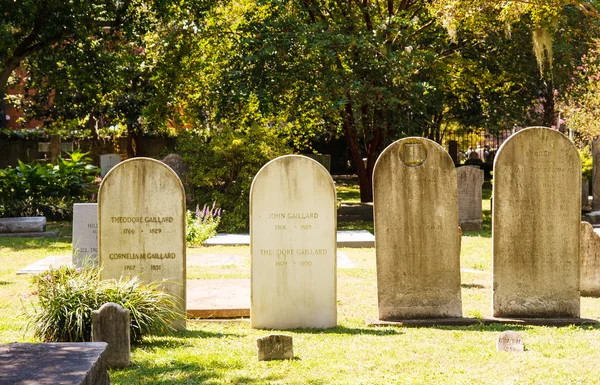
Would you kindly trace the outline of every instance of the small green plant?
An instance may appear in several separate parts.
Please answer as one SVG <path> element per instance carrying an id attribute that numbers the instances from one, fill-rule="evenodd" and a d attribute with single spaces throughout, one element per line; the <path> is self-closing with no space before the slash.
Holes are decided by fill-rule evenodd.
<path id="1" fill-rule="evenodd" d="M 38 303 L 35 307 L 29 324 L 34 328 L 34 336 L 45 342 L 82 342 L 91 341 L 92 312 L 108 302 L 116 303 L 130 310 L 131 322 L 131 342 L 140 342 L 145 335 L 160 334 L 173 330 L 171 322 L 181 316 L 175 311 L 176 300 L 170 295 L 160 290 L 160 283 L 143 284 L 137 277 L 129 279 L 100 281 L 98 268 L 90 267 L 79 269 L 64 266 L 57 269 L 52 269 L 34 276 L 32 280 L 38 295 Z"/>
<path id="2" fill-rule="evenodd" d="M 78 150 L 71 153 L 68 158 L 58 158 L 57 165 L 36 163 L 36 162 L 26 163 L 19 161 L 17 167 L 13 168 L 0 169 L 0 217 L 45 216 L 52 220 L 67 220 L 71 218 L 73 202 L 88 202 L 96 188 L 96 177 L 100 172 L 98 168 L 92 164 L 88 154 Z"/>
<path id="3" fill-rule="evenodd" d="M 186 214 L 186 240 L 188 246 L 200 246 L 203 242 L 216 234 L 216 230 L 220 222 L 221 216 L 221 209 L 216 207 L 216 202 L 213 202 L 213 204 L 210 208 L 205 205 L 201 211 L 197 205 L 195 212 L 188 210 Z"/>

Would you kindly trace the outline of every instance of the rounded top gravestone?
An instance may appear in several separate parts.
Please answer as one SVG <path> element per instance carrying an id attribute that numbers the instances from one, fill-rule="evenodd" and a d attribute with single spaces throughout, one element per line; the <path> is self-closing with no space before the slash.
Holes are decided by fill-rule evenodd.
<path id="1" fill-rule="evenodd" d="M 493 303 L 494 316 L 505 317 L 540 318 L 579 317 L 580 305 L 579 244 L 581 198 L 581 165 L 578 153 L 572 142 L 560 132 L 545 127 L 531 127 L 513 134 L 500 148 L 494 162 L 493 205 Z"/>
<path id="2" fill-rule="evenodd" d="M 336 201 L 333 180 L 325 168 L 317 162 L 305 156 L 287 155 L 267 163 L 255 176 L 250 194 L 251 278 L 251 327 L 281 329 L 334 327 L 337 323 L 336 300 Z"/>
<path id="3" fill-rule="evenodd" d="M 164 281 L 164 290 L 175 297 L 182 317 L 175 326 L 181 328 L 185 326 L 186 290 L 185 196 L 182 183 L 173 170 L 161 162 L 148 158 L 134 158 L 120 163 L 110 170 L 103 180 L 99 190 L 98 201 L 99 245 L 99 261 L 102 279 L 139 276 L 144 282 L 157 282 Z"/>
<path id="4" fill-rule="evenodd" d="M 389 321 L 405 319 L 462 317 L 462 308 L 460 286 L 460 231 L 458 224 L 457 179 L 454 163 L 448 153 L 438 144 L 428 139 L 412 137 L 399 140 L 387 147 L 376 162 L 373 179 L 378 299 L 379 319 Z"/>

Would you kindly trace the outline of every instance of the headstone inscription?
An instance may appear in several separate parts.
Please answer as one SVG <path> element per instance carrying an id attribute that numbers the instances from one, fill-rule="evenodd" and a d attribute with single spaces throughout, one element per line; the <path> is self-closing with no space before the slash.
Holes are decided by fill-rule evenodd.
<path id="1" fill-rule="evenodd" d="M 81 267 L 88 265 L 96 266 L 98 262 L 98 224 L 97 203 L 75 203 L 73 209 L 72 254 L 72 261 L 74 266 Z"/>
<path id="2" fill-rule="evenodd" d="M 255 175 L 250 194 L 251 296 L 251 325 L 255 328 L 290 329 L 295 328 L 324 328 L 333 327 L 337 325 L 336 298 L 336 203 L 334 183 L 326 169 L 317 162 L 307 157 L 296 155 L 281 156 L 267 164 Z"/>
<path id="3" fill-rule="evenodd" d="M 560 132 L 545 127 L 531 127 L 512 135 L 500 148 L 494 164 L 493 209 L 493 306 L 494 317 L 545 318 L 580 317 L 580 282 L 579 255 L 581 166 L 578 153 L 571 141 Z"/>
<path id="4" fill-rule="evenodd" d="M 99 261 L 102 279 L 139 276 L 145 282 L 163 281 L 164 290 L 176 297 L 181 318 L 174 326 L 180 328 L 185 328 L 186 291 L 185 196 L 181 182 L 173 170 L 161 162 L 148 158 L 134 158 L 118 164 L 107 175 L 103 180 L 99 190 L 98 202 L 99 244 Z"/>
<path id="5" fill-rule="evenodd" d="M 465 166 L 456 168 L 458 188 L 458 197 L 459 225 L 463 231 L 478 231 L 482 229 L 482 187 L 484 180 L 484 171 L 477 167 Z"/>
<path id="6" fill-rule="evenodd" d="M 120 155 L 116 154 L 103 154 L 105 155 L 100 155 L 100 160 L 101 176 L 103 177 L 116 165 L 121 162 L 121 158 Z"/>
<path id="7" fill-rule="evenodd" d="M 581 273 L 580 292 L 582 296 L 600 297 L 600 235 L 595 232 L 591 224 L 587 222 L 581 222 L 581 237 L 580 241 Z"/>
<path id="8" fill-rule="evenodd" d="M 458 226 L 457 181 L 454 163 L 446 151 L 435 142 L 422 138 L 405 138 L 393 143 L 382 152 L 375 166 L 373 179 L 378 301 L 379 320 L 390 321 L 408 319 L 462 317 L 460 277 L 460 230 Z"/>
<path id="9" fill-rule="evenodd" d="M 594 141 L 592 143 L 592 159 L 593 163 L 592 176 L 592 210 L 596 211 L 600 210 L 600 136 Z"/>

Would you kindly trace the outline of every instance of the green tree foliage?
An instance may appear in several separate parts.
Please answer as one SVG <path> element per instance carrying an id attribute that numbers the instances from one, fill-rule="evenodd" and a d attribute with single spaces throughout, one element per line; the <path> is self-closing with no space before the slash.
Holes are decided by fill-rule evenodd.
<path id="1" fill-rule="evenodd" d="M 164 128 L 165 124 L 154 126 L 147 123 L 146 115 L 152 115 L 151 107 L 165 100 L 154 101 L 164 92 L 154 80 L 157 76 L 157 52 L 167 55 L 166 62 L 171 59 L 169 50 L 155 50 L 159 42 L 186 28 L 195 29 L 202 19 L 205 8 L 210 7 L 211 0 L 191 0 L 183 2 L 128 0 L 123 2 L 84 2 L 54 1 L 28 2 L 8 7 L 10 15 L 24 13 L 39 14 L 28 21 L 14 17 L 6 19 L 6 34 L 9 38 L 0 52 L 3 68 L 9 76 L 17 64 L 22 66 L 25 84 L 24 92 L 11 98 L 11 102 L 19 105 L 25 111 L 27 119 L 39 119 L 48 123 L 47 127 L 83 130 L 96 140 L 100 128 L 120 125 L 127 128 L 129 156 L 136 156 L 135 138 L 145 131 L 154 131 Z M 21 34 L 28 34 L 38 43 L 22 55 L 18 55 Z M 47 19 L 55 21 L 48 27 Z M 64 25 L 66 30 L 54 27 Z"/>
<path id="2" fill-rule="evenodd" d="M 567 125 L 580 134 L 584 141 L 590 142 L 600 135 L 600 41 L 596 40 L 594 45 L 583 57 L 582 61 L 574 70 L 570 79 L 570 83 L 565 92 L 560 95 L 560 107 Z"/>
<path id="3" fill-rule="evenodd" d="M 250 188 L 253 178 L 263 165 L 276 157 L 291 152 L 278 132 L 258 122 L 244 122 L 228 122 L 209 132 L 191 131 L 182 132 L 178 139 L 178 149 L 189 169 L 188 180 L 192 188 L 194 200 L 201 205 L 205 202 L 215 202 L 222 210 L 219 228 L 226 232 L 248 231 L 249 199 Z"/>

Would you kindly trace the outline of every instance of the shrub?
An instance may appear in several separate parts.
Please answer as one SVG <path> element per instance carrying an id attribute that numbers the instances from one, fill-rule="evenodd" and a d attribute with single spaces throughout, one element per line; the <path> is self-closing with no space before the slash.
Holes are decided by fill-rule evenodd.
<path id="1" fill-rule="evenodd" d="M 199 246 L 206 240 L 217 234 L 216 230 L 220 221 L 221 209 L 216 207 L 216 202 L 213 202 L 211 209 L 205 205 L 201 211 L 197 205 L 195 212 L 189 211 L 186 212 L 186 240 L 188 246 Z"/>
<path id="2" fill-rule="evenodd" d="M 178 151 L 182 156 L 190 171 L 188 180 L 196 203 L 215 201 L 223 210 L 223 217 L 218 228 L 222 231 L 233 232 L 248 231 L 249 225 L 249 194 L 252 181 L 256 174 L 264 164 L 278 156 L 291 152 L 285 143 L 285 139 L 281 138 L 275 130 L 260 124 L 254 124 L 247 128 L 237 128 L 223 127 L 219 131 L 206 134 L 195 132 L 182 132 L 178 138 Z"/>
<path id="3" fill-rule="evenodd" d="M 175 298 L 159 289 L 159 283 L 149 284 L 142 284 L 137 277 L 126 280 L 112 280 L 100 281 L 99 276 L 99 269 L 91 267 L 80 269 L 69 267 L 61 267 L 33 276 L 33 283 L 40 299 L 31 316 L 30 324 L 34 329 L 34 336 L 45 342 L 85 342 L 91 340 L 92 312 L 108 302 L 114 302 L 130 310 L 131 324 L 131 342 L 140 342 L 143 336 L 155 333 L 159 334 L 172 330 L 171 322 L 179 317 L 175 305 Z"/>
<path id="4" fill-rule="evenodd" d="M 56 165 L 33 162 L 27 164 L 19 161 L 17 167 L 0 170 L 0 217 L 45 216 L 51 220 L 66 220 L 71 218 L 73 203 L 89 201 L 96 189 L 96 178 L 100 171 L 97 167 L 90 164 L 91 160 L 86 154 L 77 150 L 70 154 L 70 158 L 64 159 L 59 157 Z"/>

